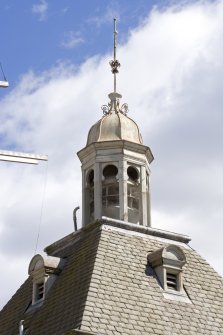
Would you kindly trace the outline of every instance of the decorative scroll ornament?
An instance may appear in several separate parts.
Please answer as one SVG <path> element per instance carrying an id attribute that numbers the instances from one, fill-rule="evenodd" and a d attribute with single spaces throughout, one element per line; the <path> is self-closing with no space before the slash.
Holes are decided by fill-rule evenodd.
<path id="1" fill-rule="evenodd" d="M 126 116 L 128 112 L 128 104 L 126 103 L 122 104 L 121 108 L 120 105 L 120 101 L 118 97 L 117 99 L 117 95 L 121 97 L 121 95 L 117 93 L 111 93 L 109 96 L 109 98 L 112 100 L 107 104 L 109 105 L 102 105 L 101 110 L 102 108 L 103 113 L 105 116 L 110 114 L 113 112 L 117 113 L 121 113 Z"/>
<path id="2" fill-rule="evenodd" d="M 109 105 L 102 105 L 101 108 L 103 112 L 104 115 L 106 115 L 110 114 Z"/>
<path id="3" fill-rule="evenodd" d="M 120 109 L 120 112 L 124 114 L 125 115 L 127 115 L 128 111 L 128 105 L 129 104 L 126 103 L 122 104 L 122 105 Z"/>

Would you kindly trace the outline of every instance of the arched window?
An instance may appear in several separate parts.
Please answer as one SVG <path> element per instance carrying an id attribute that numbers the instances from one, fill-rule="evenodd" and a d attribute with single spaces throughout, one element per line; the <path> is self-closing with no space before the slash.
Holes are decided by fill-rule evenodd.
<path id="1" fill-rule="evenodd" d="M 86 177 L 87 183 L 87 196 L 89 207 L 89 219 L 92 220 L 94 219 L 94 171 L 92 168 L 87 174 L 87 179 Z"/>
<path id="2" fill-rule="evenodd" d="M 118 218 L 119 216 L 119 187 L 117 175 L 118 175 L 118 170 L 116 166 L 112 164 L 105 166 L 103 170 L 102 192 L 102 203 L 103 215 L 109 216 L 114 218 Z"/>
<path id="3" fill-rule="evenodd" d="M 140 196 L 139 173 L 138 169 L 130 165 L 127 169 L 127 173 L 128 179 L 127 184 L 128 204 L 128 217 L 130 222 L 137 223 L 139 222 L 139 216 Z"/>
<path id="4" fill-rule="evenodd" d="M 114 165 L 107 165 L 103 170 L 103 175 L 104 177 L 102 189 L 102 202 L 103 206 L 107 207 L 115 205 L 119 205 L 119 187 L 117 179 L 118 170 L 116 166 Z"/>

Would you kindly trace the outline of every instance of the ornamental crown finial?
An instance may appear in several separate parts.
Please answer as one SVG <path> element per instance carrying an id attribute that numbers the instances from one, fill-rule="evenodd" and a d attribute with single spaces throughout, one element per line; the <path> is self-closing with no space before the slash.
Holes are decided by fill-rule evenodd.
<path id="1" fill-rule="evenodd" d="M 113 34 L 114 34 L 113 54 L 113 59 L 109 63 L 111 67 L 111 72 L 113 73 L 114 79 L 114 90 L 113 92 L 109 94 L 110 101 L 108 105 L 104 105 L 101 107 L 104 115 L 107 115 L 112 113 L 113 112 L 119 113 L 120 112 L 125 115 L 127 114 L 128 110 L 128 106 L 125 102 L 120 108 L 120 103 L 119 103 L 121 96 L 122 98 L 121 94 L 117 93 L 116 90 L 116 75 L 119 71 L 118 70 L 121 64 L 120 63 L 116 58 L 116 38 L 118 33 L 116 29 L 116 18 L 114 18 L 114 30 Z"/>

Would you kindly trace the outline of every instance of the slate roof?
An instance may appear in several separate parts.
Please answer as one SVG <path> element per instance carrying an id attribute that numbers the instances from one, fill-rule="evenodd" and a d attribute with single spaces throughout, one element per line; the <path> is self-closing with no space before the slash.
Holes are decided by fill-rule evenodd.
<path id="1" fill-rule="evenodd" d="M 49 255 L 66 258 L 66 265 L 51 288 L 42 306 L 38 308 L 27 308 L 31 301 L 32 287 L 30 278 L 25 282 L 0 313 L 0 335 L 13 335 L 18 334 L 18 327 L 20 320 L 24 320 L 27 328 L 27 335 L 73 335 L 88 335 L 92 334 L 105 335 L 148 335 L 152 334 L 169 335 L 223 335 L 223 280 L 207 262 L 188 246 L 189 239 L 183 236 L 113 220 L 104 219 L 85 227 L 46 248 Z M 187 262 L 184 268 L 184 287 L 192 303 L 181 302 L 164 298 L 163 291 L 152 268 L 147 263 L 147 254 L 169 244 L 176 244 L 185 252 Z"/>

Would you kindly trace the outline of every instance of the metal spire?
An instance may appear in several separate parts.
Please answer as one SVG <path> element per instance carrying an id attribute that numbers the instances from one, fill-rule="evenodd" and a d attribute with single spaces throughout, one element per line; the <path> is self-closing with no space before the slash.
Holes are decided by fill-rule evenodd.
<path id="1" fill-rule="evenodd" d="M 102 105 L 103 114 L 106 115 L 110 114 L 114 112 L 119 113 L 119 112 L 125 115 L 128 113 L 128 106 L 125 102 L 121 107 L 119 103 L 120 98 L 122 98 L 121 94 L 117 93 L 116 90 L 116 74 L 119 72 L 118 69 L 120 67 L 120 63 L 116 58 L 116 39 L 118 32 L 117 34 L 116 25 L 116 18 L 114 18 L 114 33 L 113 31 L 114 37 L 114 41 L 113 54 L 114 58 L 109 63 L 111 67 L 111 72 L 113 73 L 114 77 L 114 91 L 108 95 L 110 102 L 106 105 Z"/>
<path id="2" fill-rule="evenodd" d="M 118 72 L 118 67 L 120 67 L 120 63 L 119 62 L 116 58 L 116 37 L 118 33 L 117 34 L 116 25 L 116 18 L 114 18 L 114 59 L 109 62 L 109 63 L 111 67 L 111 72 L 113 73 L 114 77 L 114 93 L 116 93 L 116 75 L 119 71 Z"/>

